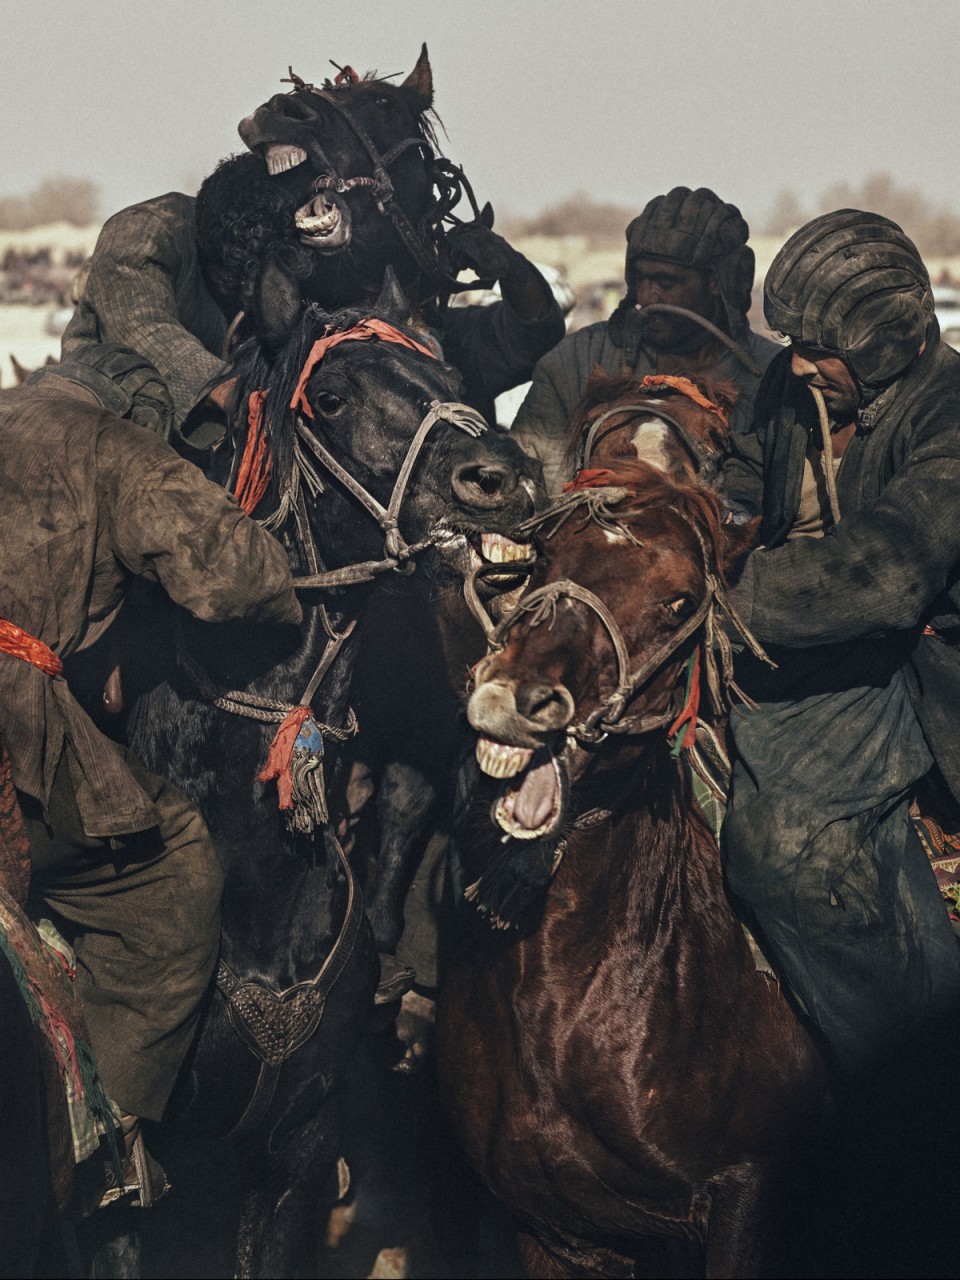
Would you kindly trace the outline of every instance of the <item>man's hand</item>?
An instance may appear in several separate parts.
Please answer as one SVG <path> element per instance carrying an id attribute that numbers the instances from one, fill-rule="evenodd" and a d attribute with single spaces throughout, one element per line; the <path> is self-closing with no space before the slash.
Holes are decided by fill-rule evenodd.
<path id="1" fill-rule="evenodd" d="M 237 379 L 233 377 L 221 382 L 208 393 L 206 399 L 211 405 L 227 414 L 230 404 L 231 398 L 236 387 Z"/>
<path id="2" fill-rule="evenodd" d="M 537 269 L 502 237 L 491 229 L 492 212 L 487 204 L 478 219 L 458 225 L 445 234 L 455 270 L 472 269 L 477 274 L 482 287 L 490 287 L 494 281 L 499 282 L 503 297 L 524 321 L 542 320 L 554 302 L 550 287 Z"/>

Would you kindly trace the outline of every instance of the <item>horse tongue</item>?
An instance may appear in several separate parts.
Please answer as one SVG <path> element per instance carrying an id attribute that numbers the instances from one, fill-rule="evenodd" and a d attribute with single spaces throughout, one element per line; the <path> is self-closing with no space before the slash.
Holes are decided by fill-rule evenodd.
<path id="1" fill-rule="evenodd" d="M 525 773 L 514 802 L 513 817 L 520 825 L 529 830 L 535 830 L 546 824 L 552 814 L 559 806 L 559 784 L 551 753 L 542 753 L 542 762 L 533 764 Z"/>

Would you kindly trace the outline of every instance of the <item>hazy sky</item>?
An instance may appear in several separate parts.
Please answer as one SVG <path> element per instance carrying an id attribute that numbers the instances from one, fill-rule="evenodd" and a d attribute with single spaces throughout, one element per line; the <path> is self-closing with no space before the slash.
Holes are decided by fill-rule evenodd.
<path id="1" fill-rule="evenodd" d="M 193 191 L 220 158 L 240 148 L 236 122 L 278 89 L 289 63 L 303 79 L 318 81 L 333 73 L 328 60 L 405 76 L 427 40 L 447 155 L 464 166 L 479 197 L 505 212 L 528 213 L 581 187 L 597 197 L 640 209 L 649 197 L 678 184 L 711 186 L 758 221 L 783 185 L 813 195 L 836 181 L 883 170 L 935 200 L 960 210 L 957 127 L 960 122 L 960 0 L 721 0 L 582 0 L 476 0 L 469 4 L 419 0 L 271 3 L 267 0 L 21 0 L 5 4 L 0 61 L 3 130 L 0 134 L 0 195 L 23 193 L 55 173 L 89 177 L 101 184 L 104 213 L 173 188 Z"/>

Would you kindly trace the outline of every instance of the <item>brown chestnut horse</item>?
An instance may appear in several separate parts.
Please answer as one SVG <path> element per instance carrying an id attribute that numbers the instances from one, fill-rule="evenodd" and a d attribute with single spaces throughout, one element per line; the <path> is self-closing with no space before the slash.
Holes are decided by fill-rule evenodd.
<path id="1" fill-rule="evenodd" d="M 644 461 L 671 479 L 713 486 L 718 475 L 720 463 L 727 450 L 729 433 L 728 418 L 738 393 L 734 384 L 709 382 L 686 377 L 663 375 L 609 377 L 598 367 L 587 383 L 583 399 L 570 425 L 566 455 L 577 474 L 589 468 L 608 467 L 623 461 Z"/>
<path id="2" fill-rule="evenodd" d="M 820 1115 L 824 1091 L 819 1059 L 775 983 L 760 973 L 725 897 L 716 842 L 691 802 L 685 773 L 671 746 L 689 744 L 701 665 L 714 691 L 720 683 L 711 645 L 716 610 L 727 608 L 723 572 L 735 552 L 715 497 L 701 486 L 674 483 L 635 461 L 607 488 L 576 487 L 538 520 L 543 555 L 518 610 L 499 628 L 499 647 L 479 665 L 468 709 L 482 772 L 464 839 L 471 897 L 497 931 L 476 920 L 453 964 L 440 1002 L 438 1064 L 444 1096 L 469 1157 L 490 1188 L 521 1219 L 521 1247 L 529 1275 L 631 1275 L 649 1237 L 680 1237 L 703 1246 L 707 1276 L 763 1275 L 784 1155 Z"/>

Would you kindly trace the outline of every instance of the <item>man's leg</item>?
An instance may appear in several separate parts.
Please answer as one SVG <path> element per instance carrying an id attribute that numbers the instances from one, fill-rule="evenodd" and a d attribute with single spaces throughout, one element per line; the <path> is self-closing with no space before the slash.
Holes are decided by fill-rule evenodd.
<path id="1" fill-rule="evenodd" d="M 84 835 L 65 761 L 60 762 L 47 820 L 28 797 L 24 805 L 34 873 L 34 893 L 40 895 L 76 932 L 78 987 L 106 1089 L 124 1113 L 158 1121 L 194 1035 L 202 999 L 210 981 L 218 952 L 222 873 L 203 819 L 181 793 L 128 758 L 131 770 L 160 811 L 160 827 L 112 843 Z"/>
<path id="2" fill-rule="evenodd" d="M 848 1076 L 877 1069 L 885 1055 L 897 1052 L 920 1029 L 956 1015 L 960 993 L 960 959 L 933 874 L 923 858 L 907 812 L 908 790 L 932 763 L 900 673 L 885 686 L 832 692 L 734 713 L 735 762 L 731 801 L 723 833 L 724 863 L 730 889 L 758 927 L 789 989 L 809 1016 L 829 1053 Z"/>

